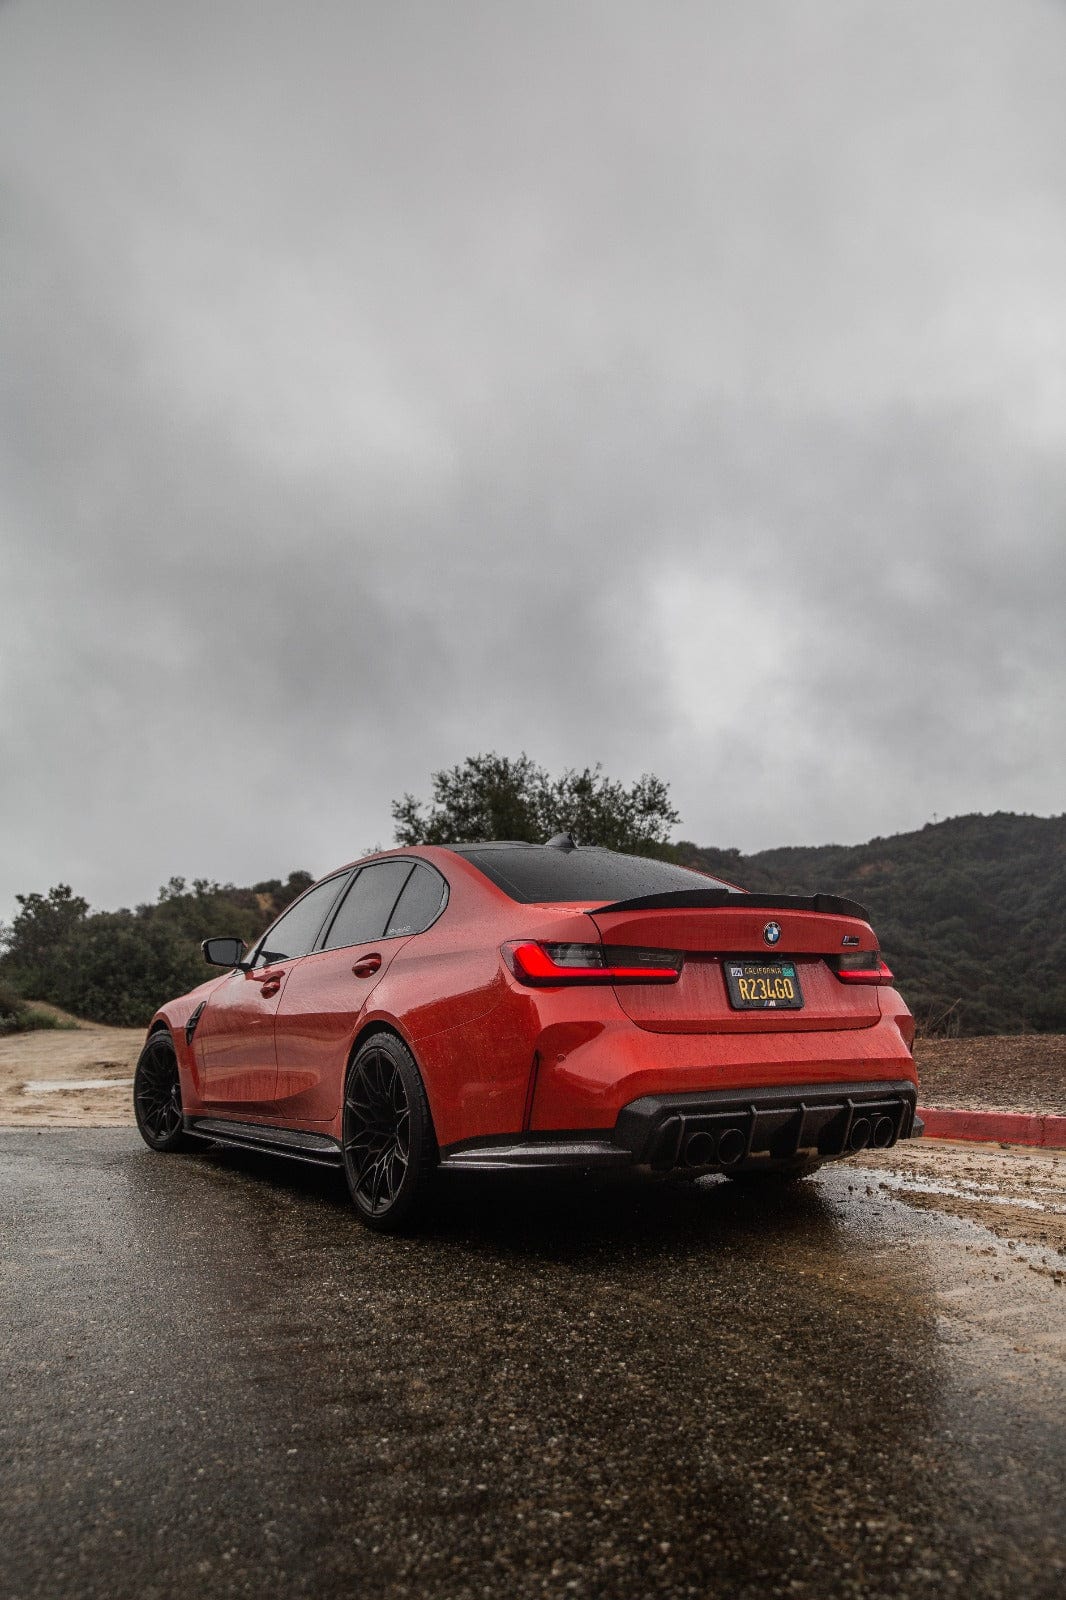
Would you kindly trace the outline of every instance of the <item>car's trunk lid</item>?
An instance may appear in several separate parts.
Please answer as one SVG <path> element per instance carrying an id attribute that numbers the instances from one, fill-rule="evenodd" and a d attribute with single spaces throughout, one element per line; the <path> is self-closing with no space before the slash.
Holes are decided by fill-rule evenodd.
<path id="1" fill-rule="evenodd" d="M 623 1010 L 637 1025 L 652 1032 L 721 1033 L 856 1029 L 874 1025 L 881 1015 L 876 985 L 840 982 L 832 964 L 843 952 L 874 951 L 878 944 L 861 905 L 835 896 L 758 895 L 712 891 L 685 891 L 647 896 L 593 909 L 589 913 L 605 945 L 681 951 L 685 960 L 677 983 L 619 984 L 613 989 Z M 731 998 L 726 967 L 730 960 L 735 972 L 752 970 L 745 963 L 790 971 L 802 997 L 802 1007 L 796 1009 L 776 1003 L 763 1009 L 741 1009 Z"/>

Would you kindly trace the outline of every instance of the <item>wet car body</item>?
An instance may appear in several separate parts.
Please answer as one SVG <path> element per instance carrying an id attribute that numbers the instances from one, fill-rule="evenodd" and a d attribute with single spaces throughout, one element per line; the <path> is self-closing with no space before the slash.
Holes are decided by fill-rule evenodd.
<path id="1" fill-rule="evenodd" d="M 173 1047 L 177 1073 L 170 1108 L 174 1138 L 197 1137 L 270 1149 L 309 1160 L 344 1164 L 352 1069 L 378 1039 L 377 1067 L 363 1072 L 377 1130 L 388 1095 L 411 1102 L 422 1168 L 640 1167 L 679 1172 L 794 1173 L 871 1144 L 884 1147 L 916 1132 L 912 1017 L 893 985 L 862 907 L 832 896 L 753 896 L 673 864 L 574 845 L 566 837 L 553 843 L 426 846 L 382 852 L 329 875 L 288 909 L 248 957 L 156 1013 L 148 1038 Z M 411 1119 L 399 1153 L 411 1159 Z"/>

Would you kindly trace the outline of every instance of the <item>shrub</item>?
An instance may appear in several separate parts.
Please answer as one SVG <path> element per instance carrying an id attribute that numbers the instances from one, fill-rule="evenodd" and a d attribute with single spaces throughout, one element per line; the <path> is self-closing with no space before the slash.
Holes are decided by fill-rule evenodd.
<path id="1" fill-rule="evenodd" d="M 0 984 L 0 1036 L 37 1030 L 66 1029 L 75 1028 L 75 1024 L 31 1005 L 24 1000 L 7 984 Z"/>

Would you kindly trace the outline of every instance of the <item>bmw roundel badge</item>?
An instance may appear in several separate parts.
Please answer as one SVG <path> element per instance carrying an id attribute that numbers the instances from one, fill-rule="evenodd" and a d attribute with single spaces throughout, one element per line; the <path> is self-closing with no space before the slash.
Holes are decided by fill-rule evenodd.
<path id="1" fill-rule="evenodd" d="M 775 945 L 780 939 L 781 935 L 781 929 L 778 923 L 771 921 L 764 927 L 763 936 L 766 942 L 771 945 Z"/>

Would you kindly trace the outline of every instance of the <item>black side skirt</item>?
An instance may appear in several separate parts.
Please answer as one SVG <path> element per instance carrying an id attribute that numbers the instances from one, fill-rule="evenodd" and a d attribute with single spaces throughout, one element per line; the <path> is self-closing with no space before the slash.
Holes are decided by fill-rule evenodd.
<path id="1" fill-rule="evenodd" d="M 342 1157 L 340 1143 L 329 1136 L 285 1128 L 248 1123 L 220 1118 L 186 1117 L 184 1123 L 185 1131 L 191 1135 L 232 1147 L 285 1156 L 314 1164 L 335 1167 L 340 1165 Z"/>

